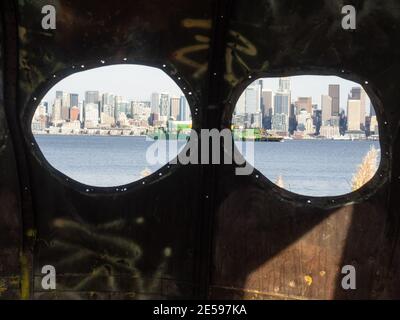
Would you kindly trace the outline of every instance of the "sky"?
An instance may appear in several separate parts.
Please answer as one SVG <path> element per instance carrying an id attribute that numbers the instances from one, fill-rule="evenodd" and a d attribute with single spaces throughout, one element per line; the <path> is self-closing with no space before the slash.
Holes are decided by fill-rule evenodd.
<path id="1" fill-rule="evenodd" d="M 59 90 L 79 94 L 79 100 L 83 100 L 85 91 L 99 91 L 102 93 L 107 92 L 122 96 L 128 100 L 133 99 L 150 101 L 150 97 L 153 92 L 167 92 L 174 96 L 178 96 L 183 95 L 182 91 L 168 75 L 162 71 L 156 68 L 146 66 L 130 65 L 119 65 L 107 66 L 76 73 L 65 78 L 48 91 L 43 100 L 47 101 L 52 103 L 55 98 L 55 92 Z"/>
<path id="2" fill-rule="evenodd" d="M 76 73 L 62 80 L 53 87 L 45 96 L 44 100 L 52 103 L 55 98 L 55 91 L 59 90 L 79 94 L 79 101 L 83 99 L 85 91 L 97 90 L 102 93 L 107 92 L 122 96 L 128 100 L 141 100 L 150 101 L 151 92 L 167 92 L 174 96 L 178 96 L 183 95 L 182 91 L 168 75 L 162 71 L 156 68 L 145 66 L 124 64 L 120 65 L 106 66 Z M 328 84 L 340 84 L 340 109 L 346 109 L 347 103 L 347 97 L 352 87 L 361 85 L 335 76 L 296 76 L 291 78 L 292 101 L 294 101 L 300 96 L 311 96 L 314 104 L 321 105 L 321 94 L 328 94 Z M 264 80 L 264 87 L 277 91 L 279 78 L 269 78 Z M 367 112 L 369 109 L 369 101 L 367 101 Z"/>

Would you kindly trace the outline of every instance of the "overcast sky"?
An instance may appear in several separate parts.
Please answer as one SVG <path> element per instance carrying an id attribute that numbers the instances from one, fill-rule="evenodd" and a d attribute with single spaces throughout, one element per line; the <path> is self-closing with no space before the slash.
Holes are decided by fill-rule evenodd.
<path id="1" fill-rule="evenodd" d="M 150 100 L 150 96 L 152 92 L 167 92 L 175 96 L 181 96 L 182 92 L 172 79 L 171 79 L 162 71 L 156 68 L 136 65 L 112 65 L 76 73 L 62 80 L 49 91 L 43 99 L 52 103 L 55 97 L 55 91 L 58 90 L 79 94 L 79 101 L 83 99 L 85 91 L 93 90 L 97 90 L 102 93 L 107 92 L 122 96 L 127 99 Z M 356 83 L 333 76 L 297 76 L 291 78 L 292 101 L 294 101 L 300 96 L 311 96 L 314 104 L 321 105 L 321 94 L 328 94 L 328 84 L 340 84 L 340 108 L 346 109 L 347 103 L 347 96 L 353 86 L 360 86 Z M 264 79 L 264 87 L 277 91 L 279 78 Z M 369 100 L 367 103 L 367 110 L 369 110 Z"/>

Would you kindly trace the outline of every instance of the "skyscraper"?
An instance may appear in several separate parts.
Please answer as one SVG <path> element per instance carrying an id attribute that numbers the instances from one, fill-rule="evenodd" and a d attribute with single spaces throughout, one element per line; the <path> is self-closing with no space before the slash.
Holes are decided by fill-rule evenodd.
<path id="1" fill-rule="evenodd" d="M 261 89 L 259 82 L 256 81 L 246 88 L 245 93 L 245 113 L 248 114 L 257 114 L 261 112 L 261 102 L 260 87 Z"/>
<path id="2" fill-rule="evenodd" d="M 284 78 L 279 78 L 279 91 L 282 91 L 286 92 L 291 90 L 290 85 L 290 78 L 286 77 Z"/>
<path id="3" fill-rule="evenodd" d="M 85 94 L 85 103 L 94 103 L 98 104 L 99 102 L 99 91 L 86 91 Z"/>
<path id="4" fill-rule="evenodd" d="M 326 126 L 326 122 L 330 120 L 332 117 L 333 100 L 331 96 L 327 95 L 321 95 L 321 100 L 322 118 L 322 124 Z"/>
<path id="5" fill-rule="evenodd" d="M 168 117 L 170 114 L 170 103 L 169 94 L 167 93 L 161 93 L 160 96 L 160 116 Z"/>
<path id="6" fill-rule="evenodd" d="M 160 114 L 160 94 L 158 93 L 152 93 L 151 96 L 151 113 L 156 114 Z"/>
<path id="7" fill-rule="evenodd" d="M 79 98 L 78 94 L 72 93 L 70 95 L 70 107 L 78 107 L 79 102 Z"/>
<path id="8" fill-rule="evenodd" d="M 60 98 L 56 98 L 54 102 L 52 115 L 52 119 L 53 123 L 61 120 L 62 101 L 62 97 Z"/>
<path id="9" fill-rule="evenodd" d="M 271 116 L 272 116 L 273 110 L 273 94 L 272 90 L 267 89 L 263 89 L 265 90 L 262 90 L 262 112 L 264 117 Z"/>
<path id="10" fill-rule="evenodd" d="M 190 119 L 190 110 L 186 97 L 182 95 L 180 98 L 179 113 L 179 120 L 182 121 L 189 121 Z"/>
<path id="11" fill-rule="evenodd" d="M 178 119 L 178 117 L 180 109 L 180 98 L 176 97 L 171 97 L 170 102 L 170 116 L 174 118 L 174 119 Z"/>
<path id="12" fill-rule="evenodd" d="M 56 99 L 62 99 L 63 97 L 63 91 L 56 91 Z"/>
<path id="13" fill-rule="evenodd" d="M 349 99 L 348 102 L 347 111 L 347 115 L 348 119 L 347 122 L 348 130 L 351 131 L 359 131 L 361 128 L 361 111 L 360 113 L 361 107 L 361 100 Z"/>
<path id="14" fill-rule="evenodd" d="M 92 128 L 97 127 L 99 120 L 98 104 L 96 103 L 85 103 L 85 117 L 84 115 L 85 121 L 85 127 L 88 128 Z"/>
<path id="15" fill-rule="evenodd" d="M 303 110 L 312 115 L 313 112 L 312 107 L 312 97 L 298 97 L 297 101 L 295 103 L 296 110 L 296 114 L 299 115 L 302 110 Z"/>
<path id="16" fill-rule="evenodd" d="M 365 127 L 366 107 L 366 94 L 365 90 L 361 87 L 353 87 L 351 90 L 349 97 L 349 99 L 354 100 L 360 100 L 360 122 L 363 129 Z"/>
<path id="17" fill-rule="evenodd" d="M 274 99 L 274 115 L 280 114 L 284 114 L 288 116 L 289 116 L 290 98 L 290 93 L 284 92 L 276 92 Z"/>
<path id="18" fill-rule="evenodd" d="M 61 116 L 61 119 L 67 121 L 69 121 L 70 117 L 70 109 L 71 105 L 70 100 L 70 94 L 65 92 L 64 92 L 62 96 Z"/>
<path id="19" fill-rule="evenodd" d="M 329 85 L 328 94 L 332 100 L 332 106 L 331 115 L 334 116 L 339 116 L 340 106 L 340 85 L 336 84 L 331 84 Z"/>

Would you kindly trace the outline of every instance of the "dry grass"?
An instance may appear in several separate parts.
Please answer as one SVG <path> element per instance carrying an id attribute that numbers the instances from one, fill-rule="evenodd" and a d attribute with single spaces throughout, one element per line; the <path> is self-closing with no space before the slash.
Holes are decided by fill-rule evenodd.
<path id="1" fill-rule="evenodd" d="M 148 176 L 152 173 L 150 169 L 146 168 L 140 172 L 140 177 L 143 178 Z"/>
<path id="2" fill-rule="evenodd" d="M 279 175 L 275 183 L 275 184 L 281 188 L 285 188 L 283 178 L 281 175 Z"/>
<path id="3" fill-rule="evenodd" d="M 364 185 L 372 178 L 375 173 L 377 169 L 378 155 L 378 151 L 373 145 L 363 159 L 362 163 L 358 167 L 358 171 L 353 177 L 351 185 L 353 191 L 354 191 L 360 188 Z"/>

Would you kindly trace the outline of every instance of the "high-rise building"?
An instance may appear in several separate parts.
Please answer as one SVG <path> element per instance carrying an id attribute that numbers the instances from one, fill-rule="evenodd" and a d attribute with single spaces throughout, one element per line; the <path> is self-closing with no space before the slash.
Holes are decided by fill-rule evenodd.
<path id="1" fill-rule="evenodd" d="M 332 116 L 339 116 L 340 108 L 340 85 L 338 84 L 330 84 L 328 90 L 328 95 L 331 97 L 332 101 Z"/>
<path id="2" fill-rule="evenodd" d="M 365 125 L 366 109 L 366 100 L 367 96 L 365 90 L 361 87 L 353 87 L 351 90 L 349 97 L 349 99 L 354 100 L 360 100 L 360 122 L 363 129 Z"/>
<path id="3" fill-rule="evenodd" d="M 98 103 L 85 103 L 85 113 L 84 117 L 85 121 L 85 127 L 88 128 L 92 128 L 97 127 L 99 120 L 99 116 Z"/>
<path id="4" fill-rule="evenodd" d="M 180 98 L 179 111 L 179 120 L 182 121 L 189 121 L 190 119 L 190 110 L 189 105 L 185 96 L 182 95 Z"/>
<path id="5" fill-rule="evenodd" d="M 290 78 L 286 77 L 285 78 L 281 77 L 283 78 L 279 78 L 279 91 L 289 91 L 291 90 L 290 83 Z"/>
<path id="6" fill-rule="evenodd" d="M 262 96 L 261 94 L 262 100 L 262 109 L 263 117 L 271 117 L 273 113 L 273 91 L 268 89 L 264 89 L 263 91 L 262 89 Z"/>
<path id="7" fill-rule="evenodd" d="M 372 116 L 371 115 L 370 126 L 370 133 L 373 134 L 378 135 L 379 133 L 378 124 L 376 115 Z"/>
<path id="8" fill-rule="evenodd" d="M 78 107 L 79 101 L 79 95 L 74 93 L 71 93 L 70 96 L 70 107 Z"/>
<path id="9" fill-rule="evenodd" d="M 62 106 L 62 97 L 60 98 L 56 98 L 54 102 L 52 115 L 52 119 L 53 123 L 57 122 L 61 120 L 62 120 L 61 114 Z"/>
<path id="10" fill-rule="evenodd" d="M 321 99 L 322 119 L 322 124 L 325 125 L 326 125 L 327 122 L 330 121 L 333 116 L 332 113 L 333 104 L 333 100 L 331 96 L 327 95 L 321 95 Z"/>
<path id="11" fill-rule="evenodd" d="M 284 114 L 288 116 L 289 116 L 290 110 L 290 93 L 284 92 L 279 92 L 279 91 L 275 93 L 274 102 L 274 115 L 277 114 Z"/>
<path id="12" fill-rule="evenodd" d="M 302 110 L 306 111 L 307 113 L 312 114 L 313 113 L 312 106 L 312 97 L 298 97 L 297 101 L 295 102 L 296 114 L 299 115 Z"/>
<path id="13" fill-rule="evenodd" d="M 296 116 L 298 125 L 297 126 L 297 130 L 299 131 L 303 131 L 307 134 L 314 134 L 315 132 L 315 126 L 314 128 L 312 117 L 310 113 L 305 110 L 301 110 L 299 114 Z"/>
<path id="14" fill-rule="evenodd" d="M 347 126 L 349 131 L 359 131 L 361 128 L 361 110 L 360 112 L 361 106 L 361 102 L 362 101 L 358 100 L 349 99 L 348 101 L 347 112 Z"/>
<path id="15" fill-rule="evenodd" d="M 152 93 L 151 96 L 151 113 L 158 114 L 160 114 L 160 94 L 158 93 Z"/>
<path id="16" fill-rule="evenodd" d="M 67 121 L 69 121 L 70 117 L 70 106 L 71 108 L 70 94 L 65 92 L 64 91 L 62 98 L 61 115 L 61 119 Z"/>
<path id="17" fill-rule="evenodd" d="M 290 82 L 290 78 L 280 78 L 279 81 L 279 88 L 274 97 L 274 115 L 279 115 L 283 114 L 287 116 L 287 118 L 291 117 L 292 116 L 291 107 L 291 101 Z M 277 124 L 275 123 L 281 122 L 282 118 L 276 118 L 275 116 L 275 121 L 273 118 L 272 121 L 272 129 L 274 129 L 274 123 Z M 287 128 L 289 129 L 289 127 L 287 124 Z M 289 121 L 288 118 L 287 121 Z"/>
<path id="18" fill-rule="evenodd" d="M 261 112 L 261 102 L 260 87 L 261 89 L 259 82 L 256 81 L 246 88 L 245 93 L 245 113 L 248 114 L 257 114 Z"/>
<path id="19" fill-rule="evenodd" d="M 289 130 L 289 116 L 288 118 L 287 114 L 281 113 L 279 114 L 274 114 L 272 117 L 272 126 L 271 124 L 272 130 L 279 132 L 288 132 Z"/>
<path id="20" fill-rule="evenodd" d="M 56 99 L 62 99 L 63 97 L 63 91 L 56 91 Z"/>
<path id="21" fill-rule="evenodd" d="M 170 103 L 169 94 L 167 93 L 161 93 L 160 96 L 160 116 L 167 117 L 170 115 Z"/>
<path id="22" fill-rule="evenodd" d="M 174 119 L 178 119 L 178 117 L 180 109 L 180 98 L 178 97 L 171 97 L 170 102 L 170 116 L 174 118 Z"/>
<path id="23" fill-rule="evenodd" d="M 94 103 L 98 104 L 99 102 L 99 91 L 86 91 L 85 94 L 85 103 Z"/>
<path id="24" fill-rule="evenodd" d="M 79 120 L 79 110 L 78 106 L 72 106 L 70 110 L 70 121 L 75 121 Z"/>

